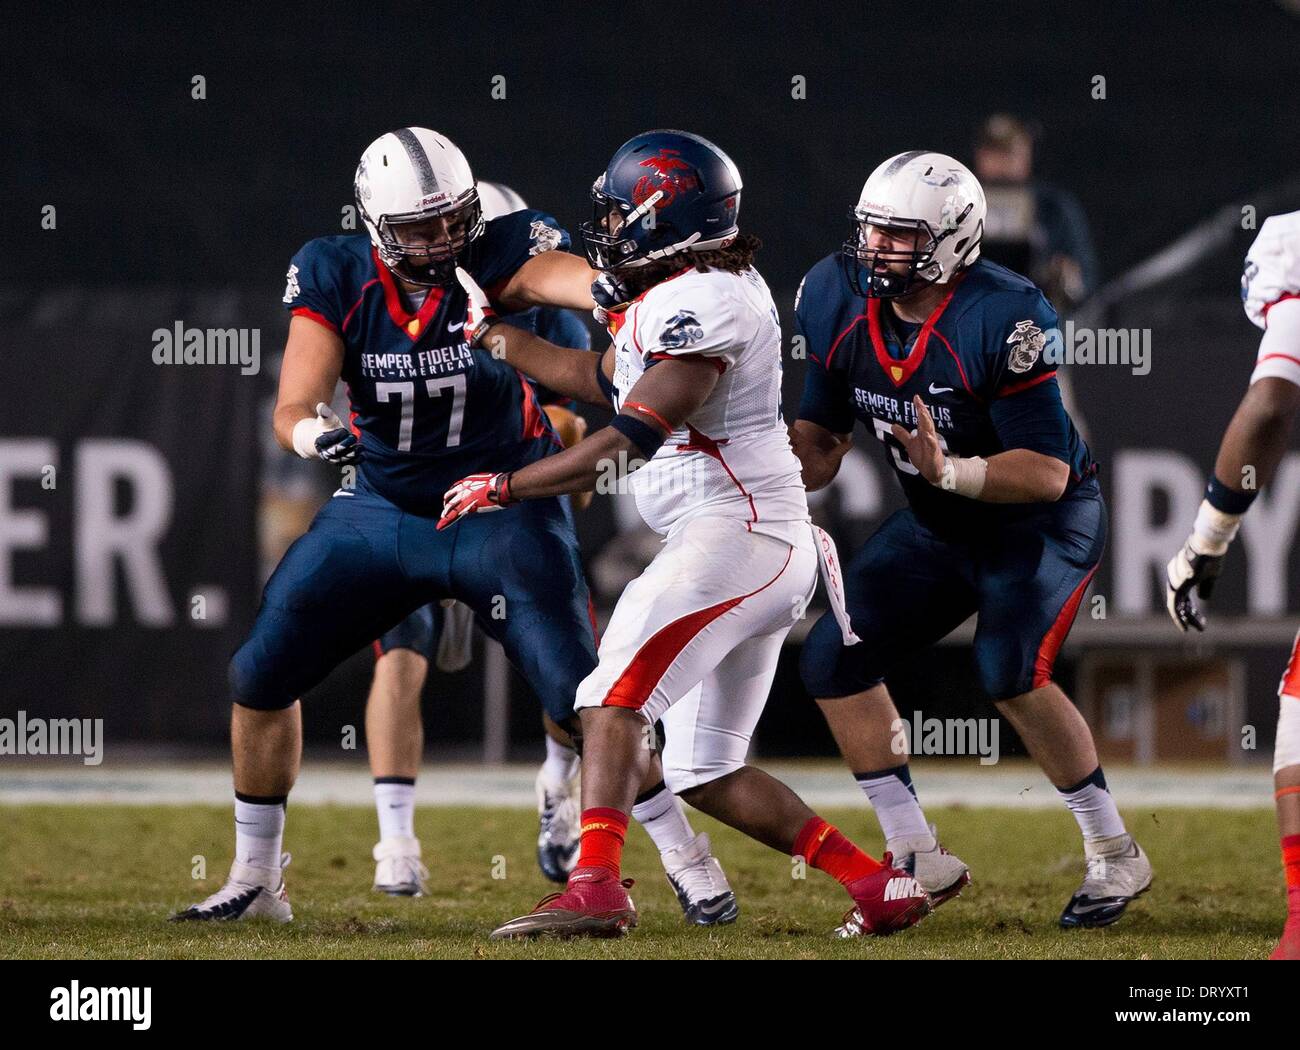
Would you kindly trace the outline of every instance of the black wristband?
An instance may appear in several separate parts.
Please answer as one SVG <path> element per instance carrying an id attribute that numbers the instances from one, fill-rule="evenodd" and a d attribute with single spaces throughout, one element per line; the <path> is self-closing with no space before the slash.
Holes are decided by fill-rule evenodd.
<path id="1" fill-rule="evenodd" d="M 1205 494 L 1205 499 L 1216 509 L 1224 513 L 1236 515 L 1244 514 L 1256 497 L 1258 491 L 1244 492 L 1239 492 L 1230 488 L 1218 480 L 1217 476 L 1212 475 Z"/>
<path id="2" fill-rule="evenodd" d="M 631 416 L 619 413 L 611 422 L 610 426 L 624 435 L 642 453 L 646 460 L 651 459 L 663 444 L 666 437 L 655 428 Z"/>
<path id="3" fill-rule="evenodd" d="M 509 486 L 513 472 L 502 472 L 493 478 L 489 490 L 489 501 L 503 507 L 515 502 L 511 495 Z"/>

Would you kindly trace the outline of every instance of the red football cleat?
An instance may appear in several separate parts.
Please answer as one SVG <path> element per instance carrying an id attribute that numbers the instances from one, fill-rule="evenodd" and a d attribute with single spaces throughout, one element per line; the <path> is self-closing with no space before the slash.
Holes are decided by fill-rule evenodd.
<path id="1" fill-rule="evenodd" d="M 619 937 L 638 924 L 636 909 L 626 890 L 634 884 L 632 880 L 620 880 L 606 868 L 588 867 L 576 869 L 570 874 L 566 891 L 545 897 L 532 912 L 509 921 L 491 932 L 491 939 L 514 939 L 546 935 L 561 937 Z"/>
<path id="2" fill-rule="evenodd" d="M 845 915 L 842 925 L 834 932 L 841 938 L 864 936 L 886 936 L 916 924 L 932 910 L 932 900 L 913 876 L 892 866 L 892 854 L 887 852 L 883 860 L 884 867 L 875 873 L 852 882 L 846 887 L 857 905 Z"/>
<path id="3" fill-rule="evenodd" d="M 1300 961 L 1300 913 L 1292 913 L 1288 917 L 1278 944 L 1270 956 L 1270 960 L 1295 960 Z"/>

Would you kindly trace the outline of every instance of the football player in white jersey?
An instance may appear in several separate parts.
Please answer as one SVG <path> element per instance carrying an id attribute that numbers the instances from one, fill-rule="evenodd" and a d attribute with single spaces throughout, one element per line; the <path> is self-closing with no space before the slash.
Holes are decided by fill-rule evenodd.
<path id="1" fill-rule="evenodd" d="M 1195 597 L 1209 598 L 1226 552 L 1259 488 L 1270 482 L 1287 447 L 1290 427 L 1300 405 L 1300 211 L 1267 218 L 1247 255 L 1241 292 L 1247 316 L 1264 331 L 1249 387 L 1223 437 L 1212 474 L 1191 535 L 1168 565 L 1167 605 L 1178 629 L 1203 631 L 1207 623 Z M 1274 753 L 1275 796 L 1288 898 L 1288 913 L 1282 936 L 1270 958 L 1300 960 L 1300 635 L 1279 687 L 1280 706 Z"/>
<path id="2" fill-rule="evenodd" d="M 588 256 L 623 306 L 609 317 L 615 342 L 593 369 L 592 360 L 493 322 L 486 296 L 464 275 L 472 303 L 467 335 L 554 390 L 617 409 L 612 424 L 537 467 L 468 477 L 447 491 L 441 527 L 515 501 L 591 489 L 632 472 L 629 486 L 646 521 L 665 536 L 663 550 L 621 596 L 600 646 L 597 668 L 580 684 L 576 706 L 582 722 L 582 834 L 579 859 L 565 890 L 494 931 L 493 937 L 617 935 L 636 924 L 636 911 L 621 879 L 621 850 L 636 787 L 651 757 L 654 723 L 664 726 L 663 773 L 670 789 L 706 813 L 839 879 L 854 901 L 840 934 L 887 934 L 916 923 L 931 909 L 930 898 L 910 874 L 871 858 L 812 811 L 787 787 L 745 762 L 750 738 L 770 690 L 783 641 L 817 586 L 818 553 L 800 474 L 780 411 L 781 328 L 770 293 L 751 263 L 759 242 L 738 232 L 741 179 L 732 161 L 710 142 L 684 132 L 656 131 L 637 136 L 618 150 L 593 189 L 597 217 L 582 229 Z"/>

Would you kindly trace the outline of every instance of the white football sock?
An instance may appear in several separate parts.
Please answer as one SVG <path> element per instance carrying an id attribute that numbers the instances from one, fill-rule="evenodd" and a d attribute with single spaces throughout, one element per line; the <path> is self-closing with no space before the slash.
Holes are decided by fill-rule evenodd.
<path id="1" fill-rule="evenodd" d="M 374 794 L 381 839 L 397 836 L 414 838 L 415 785 L 413 780 L 407 782 L 391 779 L 374 782 Z"/>
<path id="2" fill-rule="evenodd" d="M 1110 838 L 1125 834 L 1126 830 L 1114 799 L 1108 790 L 1102 770 L 1099 766 L 1090 777 L 1072 787 L 1058 790 L 1067 806 L 1074 815 L 1086 841 Z"/>
<path id="3" fill-rule="evenodd" d="M 579 759 L 575 750 L 558 742 L 546 734 L 546 757 L 541 769 L 542 776 L 549 783 L 557 785 L 567 784 L 577 772 Z"/>
<path id="4" fill-rule="evenodd" d="M 640 798 L 633 807 L 632 816 L 647 832 L 661 853 L 683 846 L 694 839 L 694 833 L 688 821 L 682 803 L 661 782 L 659 786 Z"/>
<path id="5" fill-rule="evenodd" d="M 251 802 L 235 798 L 236 843 L 236 860 L 251 866 L 279 869 L 285 817 L 285 805 L 283 801 L 269 803 Z"/>
<path id="6" fill-rule="evenodd" d="M 854 774 L 856 780 L 868 798 L 880 824 L 886 841 L 916 837 L 929 837 L 930 832 L 922 809 L 912 787 L 909 766 L 905 765 L 876 772 Z"/>

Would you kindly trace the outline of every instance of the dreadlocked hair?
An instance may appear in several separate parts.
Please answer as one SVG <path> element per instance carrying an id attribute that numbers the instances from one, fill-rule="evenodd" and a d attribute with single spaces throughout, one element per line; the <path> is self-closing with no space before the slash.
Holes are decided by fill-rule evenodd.
<path id="1" fill-rule="evenodd" d="M 663 259 L 653 261 L 643 266 L 626 269 L 619 274 L 621 280 L 637 295 L 690 267 L 701 273 L 713 269 L 739 274 L 752 266 L 756 254 L 763 244 L 757 236 L 739 233 L 734 240 L 724 247 L 697 252 L 689 251 Z"/>

